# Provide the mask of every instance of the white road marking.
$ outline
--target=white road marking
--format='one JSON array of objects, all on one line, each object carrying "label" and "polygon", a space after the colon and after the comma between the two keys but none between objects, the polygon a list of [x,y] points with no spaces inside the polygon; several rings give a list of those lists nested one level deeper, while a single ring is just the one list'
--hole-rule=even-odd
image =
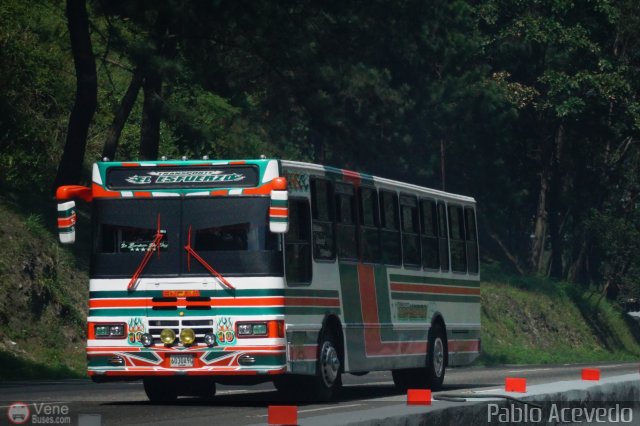
[{"label": "white road marking", "polygon": [[538,371],[548,371],[553,369],[551,368],[536,368],[532,369],[528,369],[512,370],[506,371],[509,373],[529,372]]},{"label": "white road marking", "polygon": [[[298,413],[304,413],[320,411],[332,410],[344,408],[354,407],[364,405],[362,404],[350,404],[348,405],[334,406],[328,407],[324,407],[312,409],[303,410],[299,410]],[[268,414],[264,414],[255,416],[260,418],[264,417],[268,417]],[[253,416],[247,416],[250,417],[255,417]]]}]

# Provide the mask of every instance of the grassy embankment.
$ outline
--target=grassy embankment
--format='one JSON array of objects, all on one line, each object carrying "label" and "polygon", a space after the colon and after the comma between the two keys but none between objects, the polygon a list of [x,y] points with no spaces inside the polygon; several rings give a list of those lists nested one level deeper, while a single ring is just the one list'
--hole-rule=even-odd
[{"label": "grassy embankment", "polygon": [[[19,204],[9,199],[5,192],[5,197],[0,199],[0,380],[5,379],[80,377],[84,376],[85,319],[88,294],[86,257],[61,247],[57,242],[55,231],[56,210],[53,202],[42,203],[40,199],[33,203],[25,202],[28,195],[22,197]],[[75,250],[86,249],[78,246]]]},{"label": "grassy embankment", "polygon": [[[71,250],[59,246],[55,232],[55,204],[48,203],[43,207],[41,201],[27,205],[21,197],[20,205],[6,198],[0,198],[0,334],[0,380],[9,379],[84,377],[85,361],[84,348],[85,340],[84,329],[88,294],[87,257],[89,227],[86,219],[81,218],[78,235],[81,239]],[[509,363],[561,363],[612,360],[631,360],[640,358],[640,346],[633,336],[620,311],[597,293],[585,291],[576,286],[534,278],[519,278],[498,274],[485,268],[481,290],[483,322],[483,355],[479,361],[486,364]]]},{"label": "grassy embankment", "polygon": [[481,289],[482,315],[482,355],[479,362],[486,364],[506,364],[573,363],[605,361],[640,360],[640,338],[637,325],[616,306],[604,298],[597,291],[562,282],[554,282],[540,278],[507,276],[485,267]]}]

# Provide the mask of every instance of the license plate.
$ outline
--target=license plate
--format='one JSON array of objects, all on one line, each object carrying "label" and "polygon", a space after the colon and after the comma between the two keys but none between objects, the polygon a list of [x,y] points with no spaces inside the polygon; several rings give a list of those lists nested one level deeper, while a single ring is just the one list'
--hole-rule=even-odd
[{"label": "license plate", "polygon": [[193,355],[189,354],[175,354],[170,356],[170,367],[193,367]]}]

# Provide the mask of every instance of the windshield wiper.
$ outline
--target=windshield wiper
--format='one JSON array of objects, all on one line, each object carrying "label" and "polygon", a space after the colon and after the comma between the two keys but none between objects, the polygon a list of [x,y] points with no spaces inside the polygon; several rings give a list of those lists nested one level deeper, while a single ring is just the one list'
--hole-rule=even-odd
[{"label": "windshield wiper", "polygon": [[140,276],[144,270],[151,257],[156,250],[160,257],[160,243],[166,231],[160,229],[160,214],[158,214],[157,221],[157,228],[155,238],[150,244],[147,249],[146,253],[134,274],[129,282],[127,287],[128,291],[133,291]]},{"label": "windshield wiper", "polygon": [[192,256],[206,269],[223,284],[227,287],[231,289],[235,290],[235,287],[231,284],[217,271],[198,254],[191,246],[191,232],[192,228],[190,224],[188,232],[187,245],[184,247],[188,254],[187,261],[187,268],[190,273],[190,257]]}]

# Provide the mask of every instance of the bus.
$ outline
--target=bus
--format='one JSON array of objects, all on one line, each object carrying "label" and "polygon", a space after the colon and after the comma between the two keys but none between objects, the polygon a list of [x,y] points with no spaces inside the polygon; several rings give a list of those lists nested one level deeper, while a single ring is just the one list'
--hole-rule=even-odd
[{"label": "bus", "polygon": [[341,374],[361,375],[372,371],[389,370],[398,389],[442,387],[446,367],[470,364],[480,353],[480,308],[479,257],[475,199],[356,172],[314,164],[273,159],[223,161],[201,159],[126,162],[104,161],[93,165],[91,186],[61,186],[57,190],[59,241],[67,244],[75,242],[77,199],[91,204],[91,235],[89,307],[87,322],[87,374],[96,382],[142,379],[149,400],[170,401],[180,396],[213,397],[217,384],[254,384],[271,380],[280,392],[327,401],[341,388]]}]

